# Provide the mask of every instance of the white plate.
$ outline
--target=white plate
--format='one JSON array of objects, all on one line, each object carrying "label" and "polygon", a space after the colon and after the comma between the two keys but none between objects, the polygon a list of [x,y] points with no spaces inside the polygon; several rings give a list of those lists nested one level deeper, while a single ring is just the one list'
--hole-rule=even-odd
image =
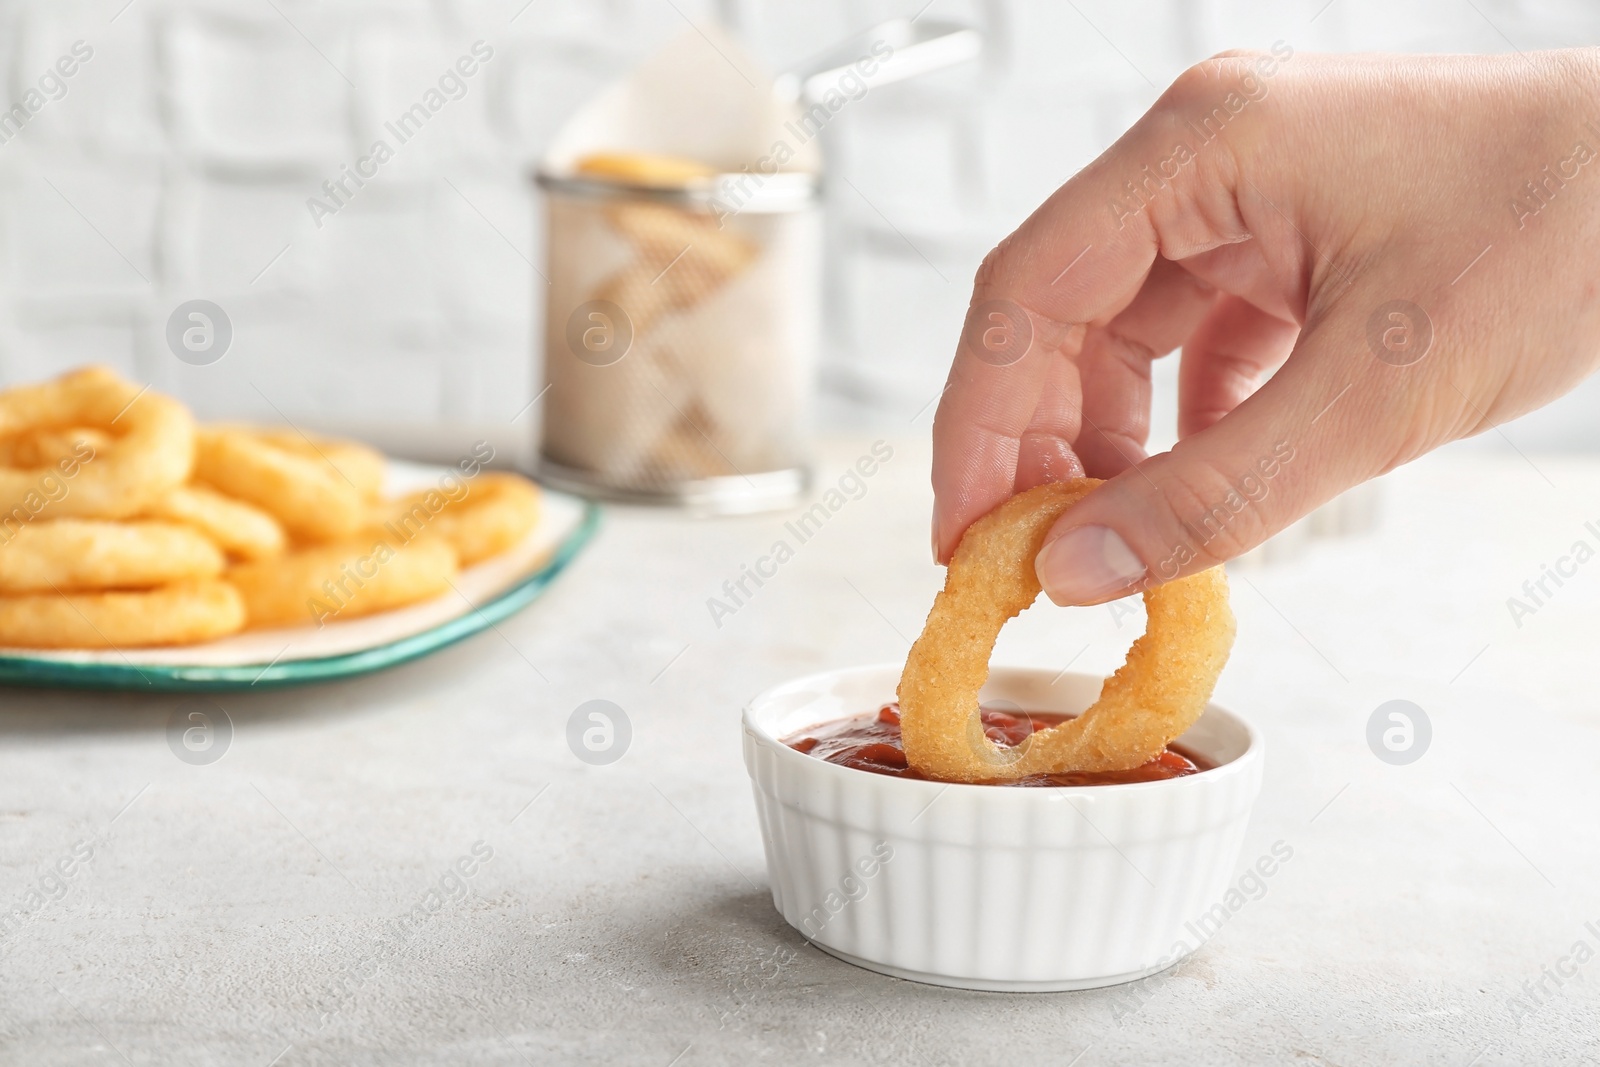
[{"label": "white plate", "polygon": [[[0,647],[0,683],[92,688],[223,689],[289,684],[361,674],[415,658],[480,631],[528,604],[587,541],[598,523],[598,509],[579,498],[542,488],[539,522],[518,546],[461,572],[450,592],[432,600],[358,619],[278,629],[249,631],[205,644],[153,649],[49,651]],[[435,485],[447,469],[392,461],[386,489],[395,495]]]}]

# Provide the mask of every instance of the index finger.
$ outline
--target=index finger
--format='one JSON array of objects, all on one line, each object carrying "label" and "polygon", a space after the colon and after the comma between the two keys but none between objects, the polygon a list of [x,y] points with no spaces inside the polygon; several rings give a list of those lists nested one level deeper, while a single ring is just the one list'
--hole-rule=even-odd
[{"label": "index finger", "polygon": [[1021,440],[1036,406],[1051,360],[1078,359],[1087,325],[1105,320],[1134,300],[1159,254],[1177,260],[1246,237],[1226,176],[1233,172],[1222,147],[1208,147],[1210,159],[1191,154],[1180,164],[1172,154],[1179,117],[1172,98],[1185,95],[1184,78],[1145,117],[1104,154],[1061,187],[987,257],[979,271],[948,382],[936,412],[933,431],[934,545],[937,558],[946,561],[969,524],[1011,495]]}]

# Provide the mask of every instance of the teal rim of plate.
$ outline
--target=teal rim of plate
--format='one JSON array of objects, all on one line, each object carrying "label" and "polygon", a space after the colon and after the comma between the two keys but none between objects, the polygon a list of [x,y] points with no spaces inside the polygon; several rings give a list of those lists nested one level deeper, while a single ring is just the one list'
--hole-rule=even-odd
[{"label": "teal rim of plate", "polygon": [[429,629],[389,643],[341,655],[280,663],[221,666],[150,665],[68,662],[21,655],[0,655],[0,686],[159,692],[216,692],[265,689],[329,681],[358,676],[404,664],[464,640],[513,615],[538,597],[592,539],[600,523],[600,507],[586,500],[581,521],[558,546],[547,563],[479,607]]}]

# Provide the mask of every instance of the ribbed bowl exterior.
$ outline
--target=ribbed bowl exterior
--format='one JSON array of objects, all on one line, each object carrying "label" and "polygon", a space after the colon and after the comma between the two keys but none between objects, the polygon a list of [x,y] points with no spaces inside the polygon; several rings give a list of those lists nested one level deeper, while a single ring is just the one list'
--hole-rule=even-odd
[{"label": "ribbed bowl exterior", "polygon": [[[1228,890],[1261,778],[1262,739],[1239,718],[1213,705],[1183,742],[1223,764],[1201,774],[1159,782],[1076,788],[1004,788],[923,782],[861,772],[800,754],[778,739],[827,719],[870,711],[892,698],[899,667],[893,665],[832,672],[777,687],[750,703],[744,719],[744,750],[760,819],[774,903],[784,919],[819,946],[873,969],[938,984],[995,989],[1083,988],[1130,980],[1171,965],[1202,943],[1213,924],[1205,920]],[[1092,700],[1102,679],[1023,669],[996,669],[982,698],[1011,700],[1027,710],[1080,711]]]}]

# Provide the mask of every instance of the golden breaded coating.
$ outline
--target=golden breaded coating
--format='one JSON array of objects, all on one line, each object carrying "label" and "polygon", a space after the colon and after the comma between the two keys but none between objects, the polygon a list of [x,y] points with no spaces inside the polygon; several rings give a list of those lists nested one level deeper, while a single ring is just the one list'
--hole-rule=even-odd
[{"label": "golden breaded coating", "polygon": [[211,640],[236,632],[245,624],[245,611],[239,593],[229,584],[213,578],[175,583],[148,591],[0,596],[0,646],[52,649],[115,649],[185,644]]},{"label": "golden breaded coating", "polygon": [[1130,649],[1125,663],[1104,685],[1097,701],[1076,719],[1037,733],[1017,749],[1002,749],[983,735],[977,696],[987,678],[989,658],[1002,625],[1032,604],[1041,591],[1033,562],[1053,522],[1101,482],[1092,478],[1038,486],[1005,502],[968,528],[949,565],[946,581],[909,656],[898,688],[904,748],[909,765],[932,778],[961,782],[1009,780],[1033,775],[1132,769],[1155,757],[1201,716],[1231,649],[1235,631],[1224,572],[1218,567],[1144,591],[1148,628]]}]

